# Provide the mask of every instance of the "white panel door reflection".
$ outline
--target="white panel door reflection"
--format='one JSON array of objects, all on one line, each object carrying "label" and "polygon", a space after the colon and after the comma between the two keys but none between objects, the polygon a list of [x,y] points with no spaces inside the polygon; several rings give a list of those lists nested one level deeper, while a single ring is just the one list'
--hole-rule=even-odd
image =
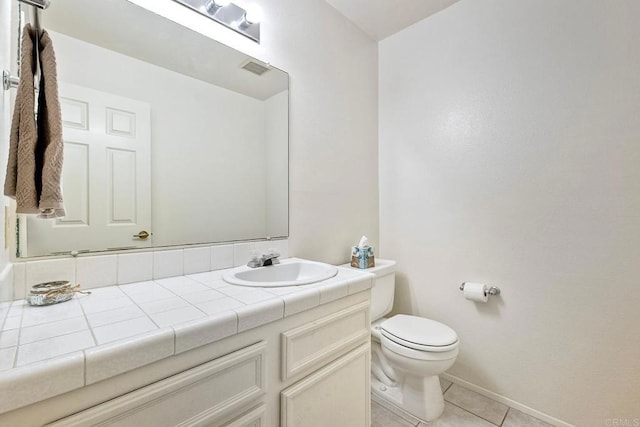
[{"label": "white panel door reflection", "polygon": [[151,236],[145,240],[133,237],[143,230],[151,232],[150,151],[150,106],[146,103],[75,85],[60,83],[59,91],[62,111],[64,148],[63,194],[67,216],[59,219],[45,220],[30,216],[21,222],[20,239],[20,256],[29,256],[29,252],[36,254],[151,246]]}]

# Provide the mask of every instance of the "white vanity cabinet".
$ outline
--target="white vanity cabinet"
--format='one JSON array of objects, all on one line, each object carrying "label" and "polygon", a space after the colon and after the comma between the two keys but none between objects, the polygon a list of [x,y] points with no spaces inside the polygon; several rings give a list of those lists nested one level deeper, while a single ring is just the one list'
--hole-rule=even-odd
[{"label": "white vanity cabinet", "polygon": [[366,289],[236,334],[214,342],[194,348],[66,393],[0,415],[0,426],[136,426],[184,426],[259,427],[370,426],[370,320],[369,313],[370,291]]}]

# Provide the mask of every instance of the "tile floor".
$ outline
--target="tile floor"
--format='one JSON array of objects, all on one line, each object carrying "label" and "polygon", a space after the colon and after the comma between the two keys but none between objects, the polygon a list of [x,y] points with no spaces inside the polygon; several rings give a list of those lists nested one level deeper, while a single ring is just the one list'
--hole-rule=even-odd
[{"label": "tile floor", "polygon": [[445,380],[441,380],[445,401],[445,410],[441,417],[430,423],[423,423],[418,420],[391,407],[384,406],[372,400],[372,427],[510,427],[551,427],[551,425],[472,391]]}]

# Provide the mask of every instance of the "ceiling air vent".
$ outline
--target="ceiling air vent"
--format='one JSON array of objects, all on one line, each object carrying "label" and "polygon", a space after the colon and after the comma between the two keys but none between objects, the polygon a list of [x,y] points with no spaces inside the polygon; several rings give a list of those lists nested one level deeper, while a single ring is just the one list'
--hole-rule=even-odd
[{"label": "ceiling air vent", "polygon": [[256,60],[251,59],[242,63],[241,68],[259,76],[260,76],[269,70],[269,64],[262,63]]}]

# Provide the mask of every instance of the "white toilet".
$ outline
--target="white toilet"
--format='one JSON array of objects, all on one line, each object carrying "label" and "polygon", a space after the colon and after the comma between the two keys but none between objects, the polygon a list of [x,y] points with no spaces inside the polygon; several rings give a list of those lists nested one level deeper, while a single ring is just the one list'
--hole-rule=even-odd
[{"label": "white toilet", "polygon": [[376,276],[372,290],[371,312],[372,330],[372,391],[378,396],[402,409],[415,417],[425,421],[431,421],[439,417],[444,409],[444,402],[438,376],[453,365],[458,353],[458,337],[454,330],[441,323],[421,317],[405,315],[398,315],[388,318],[382,317],[391,311],[394,299],[395,281],[395,261],[376,259],[376,267],[367,270]]}]

